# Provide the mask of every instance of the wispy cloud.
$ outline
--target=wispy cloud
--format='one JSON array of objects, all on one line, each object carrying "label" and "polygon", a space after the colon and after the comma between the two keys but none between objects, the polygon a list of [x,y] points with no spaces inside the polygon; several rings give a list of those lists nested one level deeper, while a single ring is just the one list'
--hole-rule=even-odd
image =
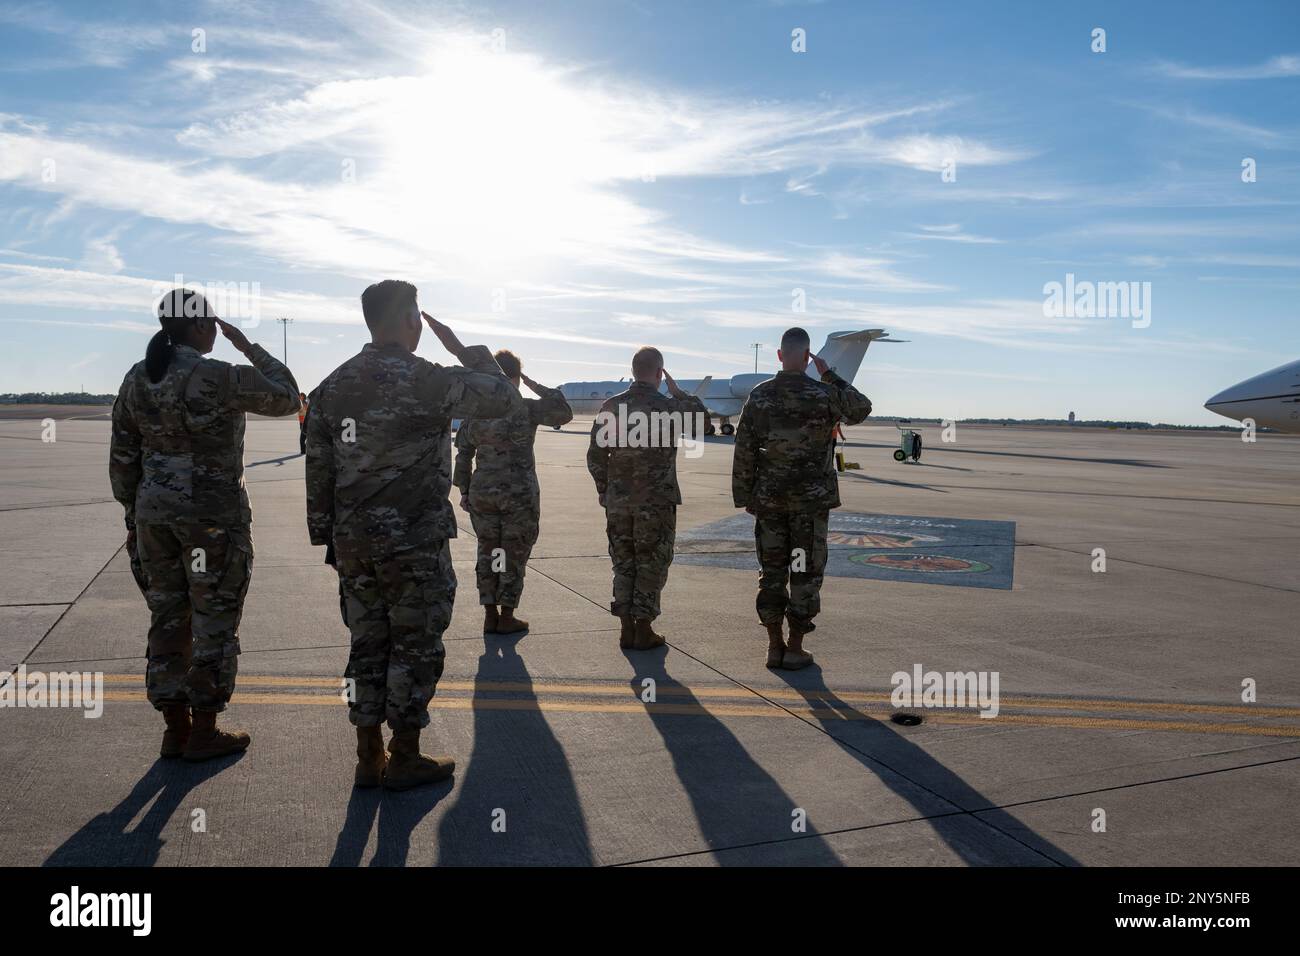
[{"label": "wispy cloud", "polygon": [[[323,82],[294,98],[265,103],[227,116],[191,123],[177,134],[177,144],[202,161],[150,158],[102,146],[70,141],[10,120],[0,131],[0,178],[89,206],[216,229],[255,252],[292,265],[364,276],[383,270],[427,275],[432,264],[436,278],[494,285],[505,275],[526,286],[572,262],[645,278],[726,286],[726,270],[783,261],[781,253],[740,247],[671,227],[662,212],[623,189],[653,178],[784,175],[793,190],[810,193],[807,184],[829,168],[900,164],[926,170],[943,157],[976,164],[1013,162],[1024,154],[960,137],[882,133],[890,122],[942,114],[943,102],[871,111],[818,103],[751,103],[641,86],[613,84],[585,69],[553,64],[529,53],[485,53],[481,36],[444,43],[423,74]],[[288,183],[242,163],[247,160],[283,156],[310,145],[315,149],[315,177]],[[47,183],[37,173],[47,157],[57,161],[60,176]],[[876,268],[867,281],[904,286]],[[447,130],[455,130],[454,149],[444,142]]]},{"label": "wispy cloud", "polygon": [[86,269],[94,272],[115,273],[121,270],[125,264],[117,248],[110,237],[96,237],[87,241],[81,264]]},{"label": "wispy cloud", "polygon": [[811,267],[824,274],[851,281],[865,290],[882,290],[900,292],[931,291],[944,288],[943,286],[910,278],[895,271],[893,262],[886,259],[854,256],[839,252],[831,252],[810,263]]},{"label": "wispy cloud", "polygon": [[676,328],[682,326],[682,321],[651,314],[617,312],[610,317],[612,321],[620,325],[634,328],[657,329],[655,330]]},{"label": "wispy cloud", "polygon": [[101,358],[102,354],[98,352],[93,352],[84,356],[80,359],[72,363],[68,366],[70,371],[77,371],[93,364]]},{"label": "wispy cloud", "polygon": [[1160,62],[1155,65],[1156,71],[1171,78],[1202,80],[1250,80],[1295,77],[1300,75],[1300,55],[1278,55],[1260,63],[1237,66],[1219,66],[1211,67],[1191,66],[1170,62]]},{"label": "wispy cloud", "polygon": [[972,234],[964,232],[959,224],[945,224],[943,225],[920,225],[921,232],[905,234],[911,239],[932,240],[979,244],[999,244],[1002,240],[990,237]]},{"label": "wispy cloud", "polygon": [[[1194,65],[1196,45],[1173,36],[1129,39],[1130,57],[1151,65],[1150,43],[1178,43],[1145,75],[1168,78],[1134,93],[1131,71],[1103,71],[1080,90],[1032,38],[1051,14],[1025,11],[1004,61],[980,89],[980,46],[1002,27],[955,10],[953,36],[863,62],[848,45],[823,43],[827,23],[868,30],[880,15],[863,5],[829,5],[809,16],[815,52],[801,59],[784,49],[789,16],[752,3],[745,16],[765,25],[706,72],[646,52],[672,46],[676,29],[715,29],[675,11],[635,7],[636,26],[597,24],[604,44],[594,45],[581,15],[557,9],[545,32],[531,29],[535,14],[507,17],[504,47],[490,37],[498,15],[463,4],[412,4],[404,0],[320,0],[306,17],[289,3],[207,0],[185,13],[79,10],[75,17],[53,2],[8,4],[0,14],[11,55],[0,72],[76,69],[0,93],[0,319],[13,342],[41,327],[75,341],[53,371],[96,348],[111,366],[144,350],[128,342],[153,330],[154,275],[182,268],[196,280],[260,281],[262,315],[292,315],[304,381],[331,368],[365,333],[355,296],[373,279],[393,274],[416,281],[424,301],[466,335],[524,347],[525,359],[626,372],[627,355],[645,337],[706,372],[752,367],[743,344],[797,322],[819,331],[881,326],[942,347],[947,379],[969,354],[999,366],[966,368],[964,381],[1056,379],[1072,360],[1049,355],[1026,371],[1023,351],[1105,356],[1158,347],[1161,337],[1132,335],[1120,322],[1044,319],[1037,293],[1044,259],[1093,278],[1159,273],[1170,324],[1211,326],[1217,308],[1243,315],[1283,315],[1296,267],[1299,131],[1283,99],[1300,57],[1252,53],[1249,42],[1224,42],[1221,65]],[[1226,355],[1165,333],[1171,357]],[[1243,102],[1210,81],[1266,80]],[[1241,156],[1259,157],[1259,182],[1243,185],[1235,167]],[[922,16],[899,12],[898,28],[926,32]],[[193,27],[206,28],[207,51],[190,50]],[[952,59],[952,71],[930,69],[935,50]],[[794,289],[807,296],[807,312],[791,312]],[[1114,123],[1116,104],[1144,111]],[[1024,78],[1014,90],[995,77]]]},{"label": "wispy cloud", "polygon": [[1206,129],[1239,139],[1258,140],[1275,143],[1283,137],[1280,132],[1247,123],[1230,116],[1206,113],[1189,107],[1176,108],[1144,104],[1135,104],[1137,108],[1164,119]]}]

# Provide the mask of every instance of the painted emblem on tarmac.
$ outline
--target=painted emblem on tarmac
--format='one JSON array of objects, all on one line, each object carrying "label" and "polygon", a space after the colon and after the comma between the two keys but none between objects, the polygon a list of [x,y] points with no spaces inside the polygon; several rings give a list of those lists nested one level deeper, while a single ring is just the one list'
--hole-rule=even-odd
[{"label": "painted emblem on tarmac", "polygon": [[[1015,522],[836,511],[830,513],[827,539],[828,551],[825,572],[827,576],[980,588],[1007,589],[1012,588],[1015,556]],[[753,517],[743,513],[678,532],[675,561],[683,563],[757,572],[758,564],[754,552]]]},{"label": "painted emblem on tarmac", "polygon": [[991,565],[983,562],[935,554],[899,553],[878,553],[863,552],[849,555],[849,560],[859,564],[865,564],[893,570],[929,573],[983,573],[991,570]]},{"label": "painted emblem on tarmac", "polygon": [[829,531],[827,537],[828,545],[837,546],[876,548],[898,548],[937,543],[943,540],[938,537],[915,533],[861,532]]}]

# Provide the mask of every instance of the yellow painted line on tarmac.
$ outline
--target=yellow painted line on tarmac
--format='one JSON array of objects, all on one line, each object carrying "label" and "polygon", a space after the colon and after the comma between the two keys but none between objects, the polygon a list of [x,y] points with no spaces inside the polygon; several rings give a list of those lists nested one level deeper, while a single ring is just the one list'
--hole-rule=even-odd
[{"label": "yellow painted line on tarmac", "polygon": [[[443,710],[490,710],[577,713],[610,713],[695,716],[781,717],[791,713],[819,720],[886,721],[870,714],[827,707],[797,707],[784,710],[756,698],[748,705],[570,701],[514,698],[454,697],[435,697],[430,707]],[[942,724],[1016,724],[1038,727],[1065,727],[1082,729],[1155,731],[1261,736],[1300,739],[1300,726],[1266,725],[1051,715],[1000,714],[995,718],[984,718],[975,713],[927,710],[924,715],[927,722]],[[343,705],[342,695],[288,694],[248,692],[236,694],[235,703],[262,705]],[[105,691],[106,701],[148,702],[142,691]]]},{"label": "yellow painted line on tarmac", "polygon": [[[1268,707],[1134,700],[1023,697],[1000,695],[1000,709],[1060,710],[1109,713],[1140,712],[1181,714],[1196,713],[1266,717],[1300,718],[1300,707]],[[810,691],[781,688],[757,687],[753,690],[734,686],[710,687],[689,687],[661,684],[657,689],[658,696],[686,696],[750,700],[758,694],[777,700],[829,704],[833,699],[848,704],[881,705],[893,709],[890,692]],[[465,692],[566,694],[596,696],[622,696],[635,693],[632,680],[625,684],[548,682],[540,684],[527,682],[442,680],[437,686],[440,691]],[[342,689],[342,678],[240,675],[237,680],[238,687],[289,687]],[[143,684],[143,674],[105,674],[104,679],[107,684]]]}]

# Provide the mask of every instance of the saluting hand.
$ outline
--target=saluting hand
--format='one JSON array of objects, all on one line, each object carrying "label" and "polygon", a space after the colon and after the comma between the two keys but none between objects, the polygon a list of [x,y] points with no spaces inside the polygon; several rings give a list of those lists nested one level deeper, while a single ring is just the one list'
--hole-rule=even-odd
[{"label": "saluting hand", "polygon": [[531,390],[536,394],[540,396],[542,393],[541,389],[536,382],[520,371],[520,375],[521,381]]},{"label": "saluting hand", "polygon": [[224,337],[241,353],[247,355],[253,346],[244,334],[236,327],[219,318],[214,316],[215,321]]},{"label": "saluting hand", "polygon": [[690,397],[676,383],[665,367],[663,373],[668,392],[672,396],[679,399],[684,399]]},{"label": "saluting hand", "polygon": [[815,353],[810,353],[811,359],[818,372],[819,375],[823,375],[829,368],[828,364],[818,355]]},{"label": "saluting hand", "polygon": [[465,348],[451,329],[446,325],[440,322],[426,312],[421,311],[421,315],[444,347],[454,356],[460,359]]}]

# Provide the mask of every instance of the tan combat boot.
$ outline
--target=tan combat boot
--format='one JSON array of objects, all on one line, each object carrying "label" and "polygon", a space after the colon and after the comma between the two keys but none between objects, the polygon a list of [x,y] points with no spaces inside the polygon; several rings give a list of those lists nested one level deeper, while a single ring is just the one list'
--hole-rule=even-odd
[{"label": "tan combat boot", "polygon": [[420,753],[419,748],[420,730],[395,731],[389,745],[389,759],[387,769],[383,777],[383,786],[389,790],[405,790],[413,787],[440,782],[451,777],[455,770],[455,760],[448,756],[431,756]]},{"label": "tan combat boot", "polygon": [[515,634],[525,632],[529,629],[528,621],[514,617],[514,608],[502,605],[496,633],[503,635]]},{"label": "tan combat boot", "polygon": [[388,762],[388,757],[385,751],[381,727],[377,725],[368,727],[356,726],[357,740],[357,753],[358,761],[354,776],[354,786],[362,788],[371,788],[379,786],[382,781]]},{"label": "tan combat boot", "polygon": [[635,631],[633,619],[630,615],[619,615],[621,630],[620,631],[619,646],[623,649],[630,649],[634,647]]},{"label": "tan combat boot", "polygon": [[188,761],[201,761],[242,752],[249,746],[251,737],[243,731],[223,731],[216,728],[217,713],[213,711],[204,711],[194,710],[192,718],[192,728],[189,740],[183,752],[183,758]]},{"label": "tan combat boot", "polygon": [[648,650],[662,646],[666,643],[665,638],[653,630],[649,619],[637,618],[634,622],[634,635],[633,650]]},{"label": "tan combat boot", "polygon": [[484,634],[496,634],[499,621],[498,608],[494,605],[484,605],[485,617],[483,629]]},{"label": "tan combat boot", "polygon": [[813,654],[803,651],[802,643],[804,636],[810,630],[799,630],[792,620],[790,625],[788,645],[785,651],[781,665],[782,669],[793,670],[803,669],[814,662]]},{"label": "tan combat boot", "polygon": [[188,706],[183,704],[168,704],[163,706],[162,713],[167,727],[163,736],[160,754],[162,758],[170,759],[181,756],[191,736],[192,724]]},{"label": "tan combat boot", "polygon": [[781,667],[786,651],[782,629],[782,625],[780,621],[765,625],[769,636],[769,646],[767,654],[766,667],[774,669]]}]

